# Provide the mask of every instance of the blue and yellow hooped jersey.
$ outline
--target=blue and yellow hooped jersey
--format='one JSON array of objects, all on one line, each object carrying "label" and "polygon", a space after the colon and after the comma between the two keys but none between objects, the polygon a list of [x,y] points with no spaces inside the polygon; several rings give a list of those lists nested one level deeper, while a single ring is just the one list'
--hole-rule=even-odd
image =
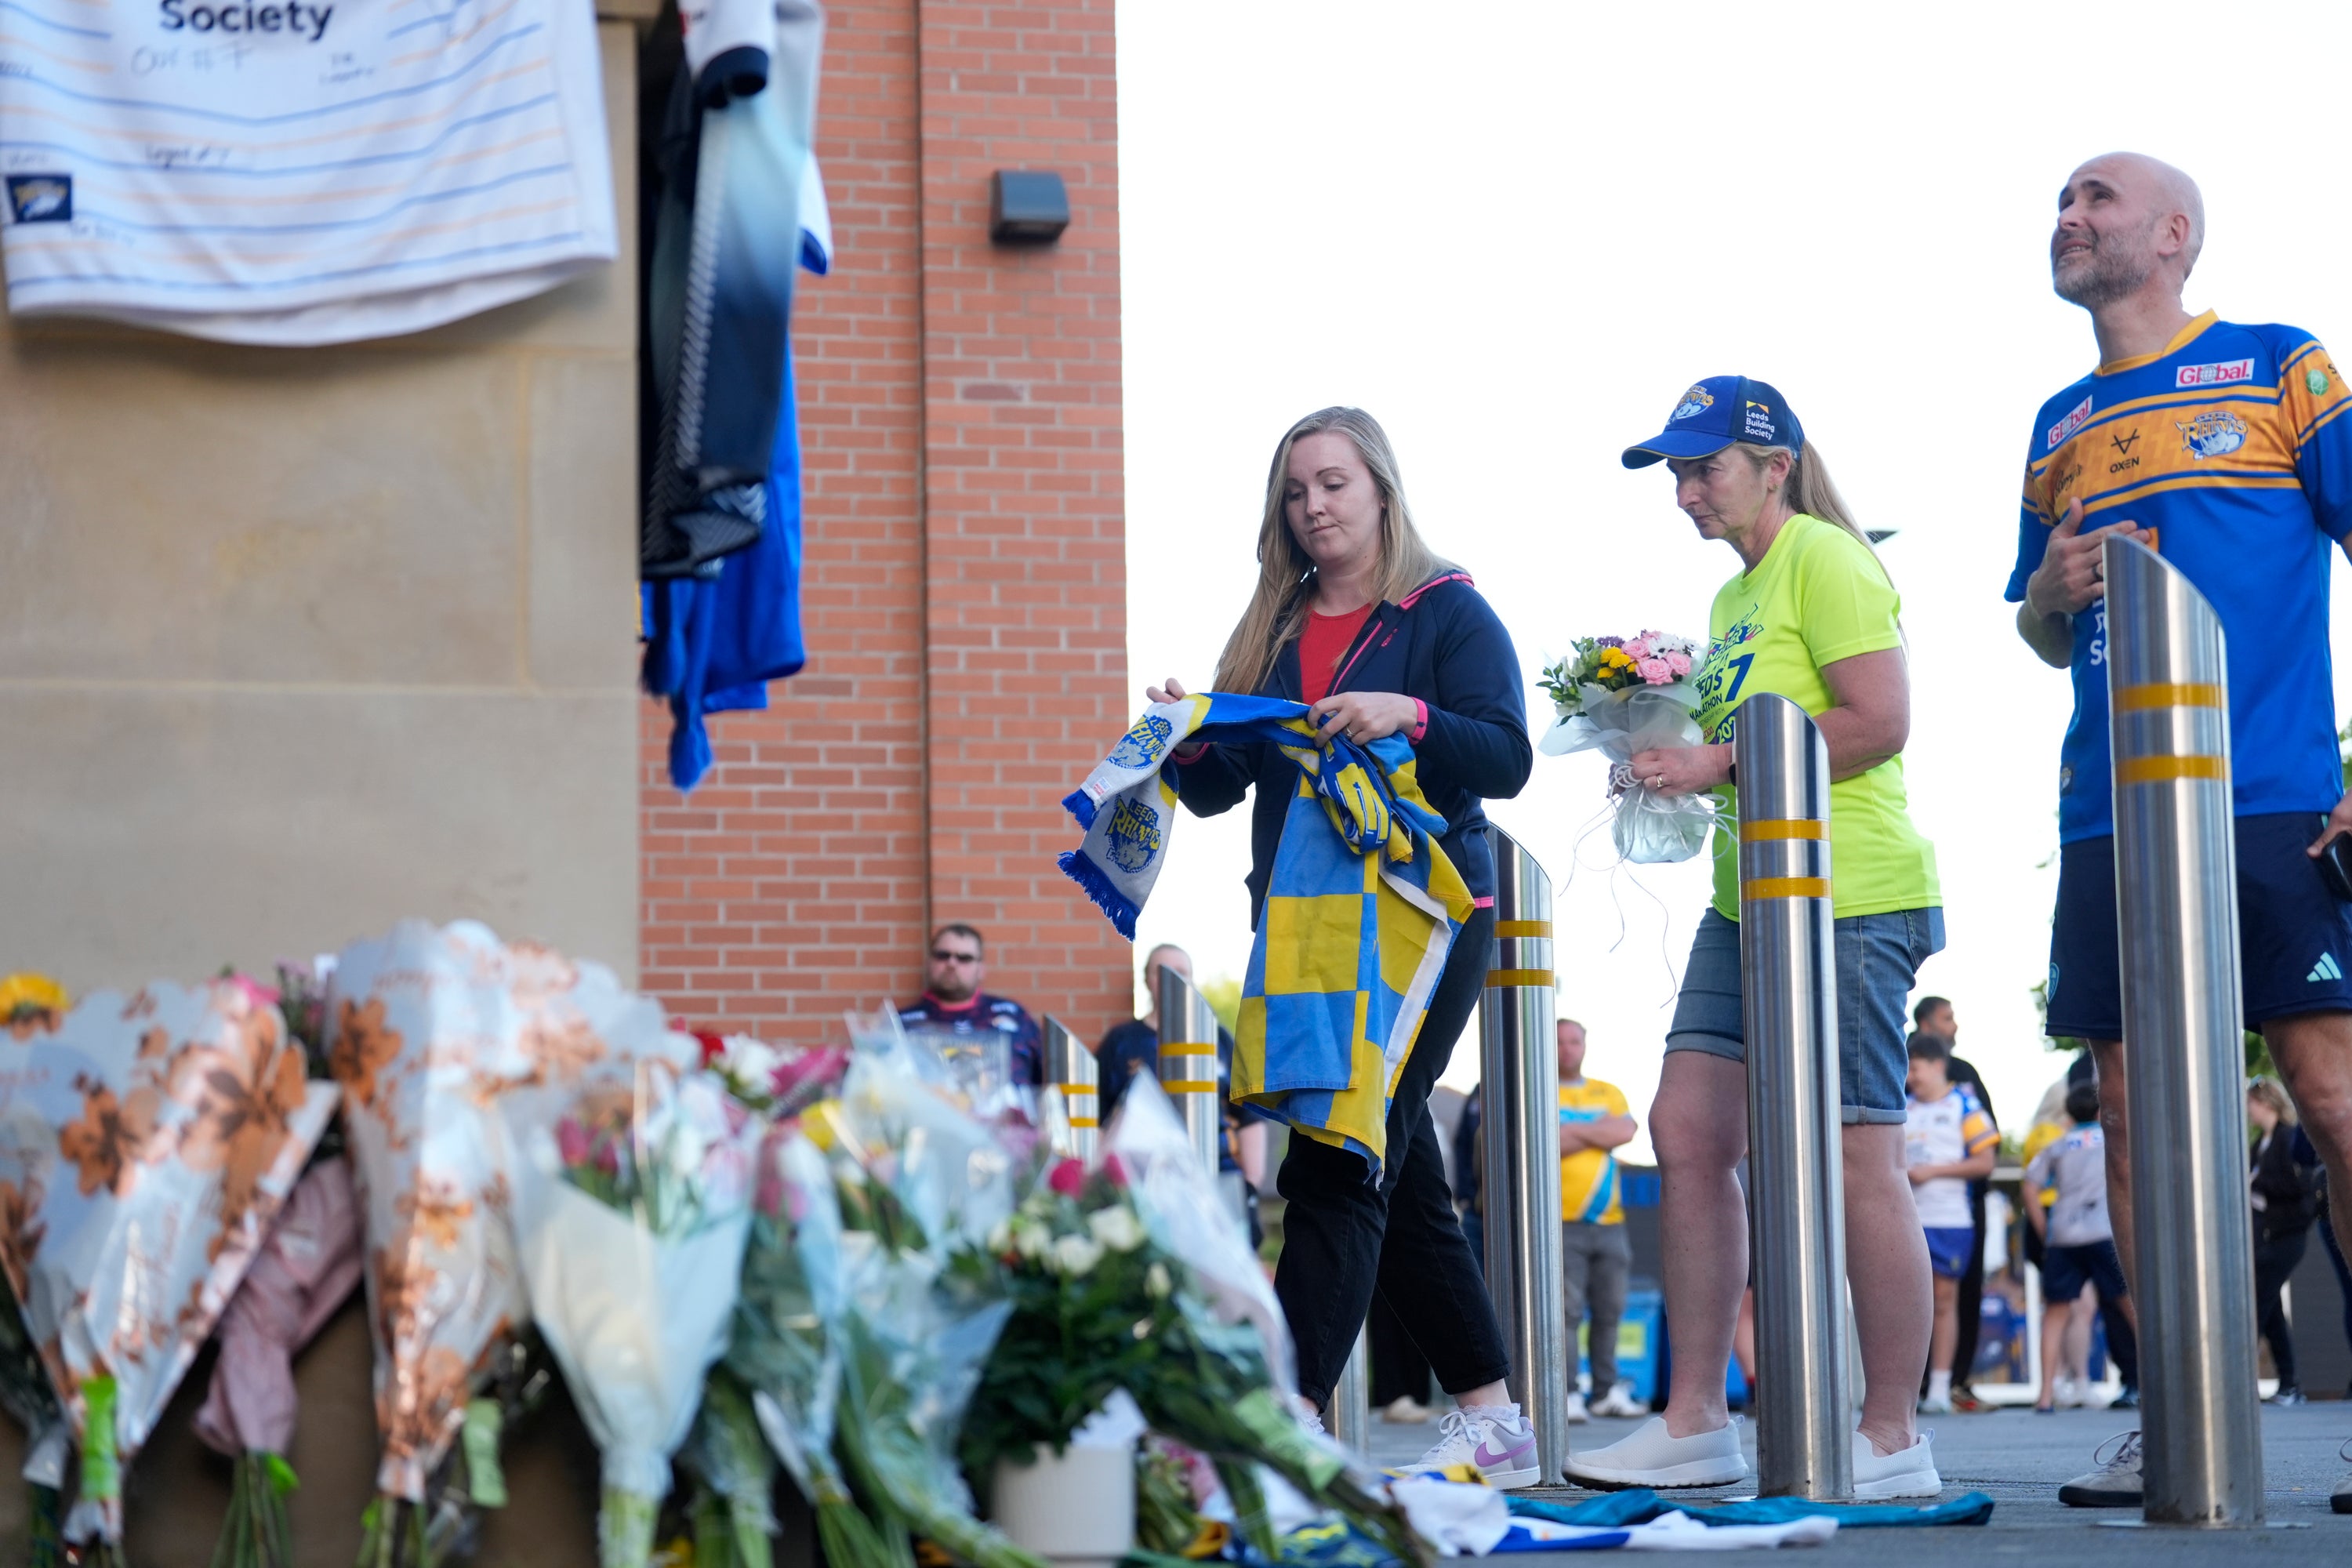
[{"label": "blue and yellow hooped jersey", "polygon": [[[2341,795],[2327,632],[2329,552],[2352,529],[2352,395],[2326,353],[2311,335],[2288,326],[2223,323],[2210,311],[2189,323],[2161,353],[2107,363],[2045,403],[2036,420],[2025,477],[2018,560],[2005,596],[2019,602],[2071,500],[2083,501],[2084,531],[2128,520],[2155,533],[2148,542],[2208,598],[2222,620],[2229,650],[2231,764],[2236,815],[2330,810]],[[2074,617],[2074,713],[2063,746],[2059,790],[2062,842],[2113,833],[2104,601]]]}]

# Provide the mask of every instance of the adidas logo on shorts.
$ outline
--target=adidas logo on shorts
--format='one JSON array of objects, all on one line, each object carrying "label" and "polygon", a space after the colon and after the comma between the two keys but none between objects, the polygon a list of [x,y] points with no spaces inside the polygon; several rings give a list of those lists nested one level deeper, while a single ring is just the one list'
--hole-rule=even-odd
[{"label": "adidas logo on shorts", "polygon": [[2344,972],[2331,952],[2323,952],[2315,964],[2306,977],[2307,982],[2315,984],[2340,980],[2344,977]]}]

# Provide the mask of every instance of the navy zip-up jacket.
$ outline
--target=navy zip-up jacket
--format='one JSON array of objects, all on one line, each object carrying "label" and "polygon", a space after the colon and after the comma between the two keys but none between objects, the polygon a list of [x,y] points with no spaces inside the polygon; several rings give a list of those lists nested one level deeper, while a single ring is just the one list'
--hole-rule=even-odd
[{"label": "navy zip-up jacket", "polygon": [[[1467,574],[1452,571],[1425,583],[1397,604],[1380,602],[1349,646],[1329,690],[1396,692],[1419,700],[1427,709],[1426,730],[1416,746],[1418,780],[1427,803],[1448,823],[1441,846],[1479,902],[1491,900],[1496,884],[1482,800],[1515,797],[1530,775],[1532,758],[1519,667],[1508,635]],[[1175,767],[1181,800],[1195,816],[1216,816],[1237,805],[1255,784],[1251,868],[1247,878],[1254,930],[1261,913],[1298,767],[1273,743],[1220,744]],[[1286,645],[1256,694],[1303,701],[1298,642]]]}]

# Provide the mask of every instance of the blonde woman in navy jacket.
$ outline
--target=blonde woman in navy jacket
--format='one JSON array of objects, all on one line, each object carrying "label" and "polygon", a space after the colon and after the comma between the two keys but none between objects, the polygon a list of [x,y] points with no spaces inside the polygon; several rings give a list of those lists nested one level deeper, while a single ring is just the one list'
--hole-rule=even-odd
[{"label": "blonde woman in navy jacket", "polygon": [[[1484,985],[1493,930],[1495,872],[1481,801],[1517,795],[1532,763],[1519,664],[1506,631],[1465,574],[1432,555],[1414,528],[1385,432],[1362,410],[1332,407],[1298,421],[1275,453],[1257,544],[1261,579],[1219,662],[1213,689],[1303,700],[1328,733],[1367,742],[1402,732],[1414,743],[1423,795],[1449,826],[1441,844],[1479,906],[1457,937],[1389,1111],[1387,1166],[1375,1184],[1358,1154],[1294,1136],[1277,1182],[1288,1206],[1276,1285],[1297,1347],[1300,1392],[1319,1409],[1327,1404],[1378,1289],[1460,1405],[1424,1464],[1475,1463],[1496,1486],[1528,1486],[1538,1479],[1534,1431],[1503,1387],[1508,1360],[1482,1279],[1453,1209],[1427,1100]],[[1297,768],[1272,744],[1210,745],[1178,752],[1182,803],[1202,816],[1230,810],[1255,785],[1249,889],[1254,926],[1261,913]],[[1146,693],[1156,703],[1185,694],[1173,679]]]}]

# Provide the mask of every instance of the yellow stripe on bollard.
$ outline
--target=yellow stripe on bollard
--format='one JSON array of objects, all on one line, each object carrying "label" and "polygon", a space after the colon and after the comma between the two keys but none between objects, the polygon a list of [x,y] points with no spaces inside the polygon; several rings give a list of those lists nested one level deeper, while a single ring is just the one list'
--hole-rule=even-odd
[{"label": "yellow stripe on bollard", "polygon": [[1091,1116],[1083,1117],[1077,1116],[1069,1116],[1066,1122],[1073,1130],[1084,1130],[1094,1129],[1098,1126],[1098,1119]]},{"label": "yellow stripe on bollard", "polygon": [[1743,821],[1740,826],[1740,837],[1743,843],[1784,840],[1823,840],[1828,837],[1827,822],[1818,819],[1766,819]]},{"label": "yellow stripe on bollard", "polygon": [[2156,756],[2122,759],[2116,766],[2116,782],[2125,784],[2193,780],[2226,781],[2228,777],[2226,760],[2219,755]]},{"label": "yellow stripe on bollard", "polygon": [[1192,1042],[1165,1042],[1159,1047],[1159,1054],[1162,1056],[1198,1056],[1217,1054],[1218,1047],[1213,1043]]},{"label": "yellow stripe on bollard", "polygon": [[1549,988],[1554,984],[1554,972],[1549,969],[1498,969],[1488,972],[1485,984],[1489,988],[1524,986]]},{"label": "yellow stripe on bollard", "polygon": [[1179,1093],[1214,1093],[1218,1088],[1217,1082],[1211,1080],[1180,1080],[1163,1081],[1160,1086],[1163,1091],[1172,1094]]},{"label": "yellow stripe on bollard", "polygon": [[2113,705],[2116,711],[2146,711],[2184,707],[2196,708],[2222,708],[2227,705],[2223,689],[2220,684],[2198,683],[2149,683],[2124,687],[2113,694]]},{"label": "yellow stripe on bollard", "polygon": [[1496,921],[1493,934],[1498,939],[1514,939],[1551,938],[1554,933],[1553,922],[1547,921]]},{"label": "yellow stripe on bollard", "polygon": [[1789,898],[1827,898],[1832,895],[1829,879],[1802,877],[1786,878],[1756,878],[1748,880],[1742,885],[1743,898],[1758,900]]}]

